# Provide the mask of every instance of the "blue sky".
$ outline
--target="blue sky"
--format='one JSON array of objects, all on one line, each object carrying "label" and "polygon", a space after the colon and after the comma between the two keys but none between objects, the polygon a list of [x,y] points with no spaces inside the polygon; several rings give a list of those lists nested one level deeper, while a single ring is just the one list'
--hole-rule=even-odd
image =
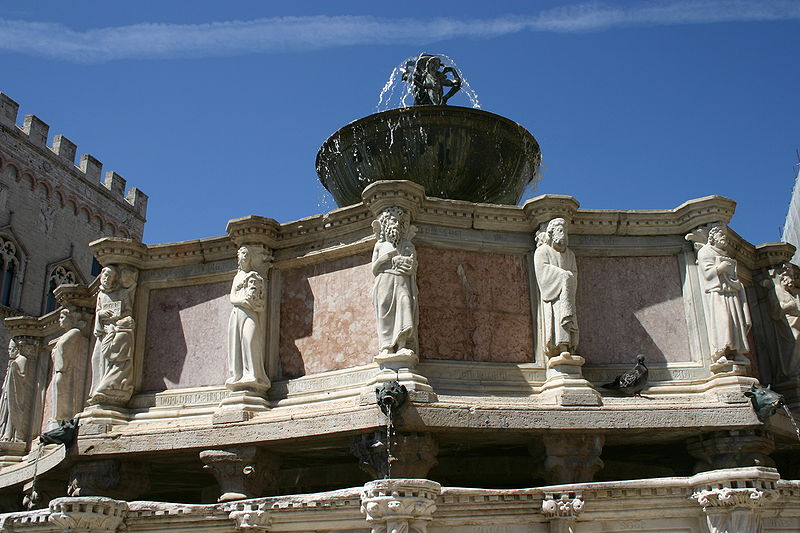
[{"label": "blue sky", "polygon": [[[321,143],[340,126],[374,111],[380,91],[394,66],[419,52],[443,53],[455,59],[479,97],[483,109],[509,117],[526,127],[541,143],[545,170],[536,192],[574,195],[585,209],[670,209],[691,198],[719,193],[738,201],[731,227],[755,244],[778,240],[792,189],[800,110],[800,2],[794,1],[532,2],[135,2],[0,2],[0,90],[21,103],[20,115],[34,113],[49,124],[51,136],[60,133],[151,196],[145,243],[170,242],[223,234],[228,219],[255,213],[286,222],[334,208],[315,177],[314,160]],[[457,94],[451,104],[468,105],[466,97]]]}]

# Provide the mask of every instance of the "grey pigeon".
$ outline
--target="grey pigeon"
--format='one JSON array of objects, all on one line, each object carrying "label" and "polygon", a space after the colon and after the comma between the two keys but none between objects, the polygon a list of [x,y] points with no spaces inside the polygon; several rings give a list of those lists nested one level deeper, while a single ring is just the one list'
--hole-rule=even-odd
[{"label": "grey pigeon", "polygon": [[636,356],[637,363],[633,369],[629,370],[618,376],[611,382],[600,387],[611,390],[616,390],[628,396],[640,395],[640,392],[646,387],[648,380],[648,370],[645,364],[645,359],[644,355],[640,354]]}]

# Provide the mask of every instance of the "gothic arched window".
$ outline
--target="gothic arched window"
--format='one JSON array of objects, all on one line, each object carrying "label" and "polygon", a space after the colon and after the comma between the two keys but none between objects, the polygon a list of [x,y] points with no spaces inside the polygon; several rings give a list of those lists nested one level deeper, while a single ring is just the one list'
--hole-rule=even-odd
[{"label": "gothic arched window", "polygon": [[16,245],[10,240],[0,237],[0,305],[12,307],[12,299],[14,296],[14,286],[17,281],[20,274],[20,261]]},{"label": "gothic arched window", "polygon": [[44,312],[46,314],[56,309],[57,303],[54,295],[54,291],[59,285],[66,284],[73,284],[78,283],[78,277],[72,269],[71,269],[69,264],[65,265],[62,264],[55,267],[52,271],[48,279],[47,287],[48,293]]}]

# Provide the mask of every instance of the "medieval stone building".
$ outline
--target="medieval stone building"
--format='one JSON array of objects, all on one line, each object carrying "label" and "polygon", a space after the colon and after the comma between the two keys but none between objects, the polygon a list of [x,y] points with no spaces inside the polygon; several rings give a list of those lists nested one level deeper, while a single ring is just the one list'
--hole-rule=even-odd
[{"label": "medieval stone building", "polygon": [[[135,188],[126,190],[126,180],[115,172],[109,170],[101,182],[102,163],[92,156],[84,153],[80,158],[79,167],[75,165],[77,146],[62,134],[54,135],[51,146],[47,146],[49,126],[34,114],[25,115],[22,128],[17,125],[19,104],[0,92],[0,346],[7,346],[9,338],[1,319],[18,315],[39,316],[49,313],[58,307],[52,292],[60,284],[87,284],[99,273],[99,266],[88,247],[88,243],[102,237],[142,238],[147,207],[147,195]],[[5,374],[7,354],[4,348],[0,354],[0,376]]]}]

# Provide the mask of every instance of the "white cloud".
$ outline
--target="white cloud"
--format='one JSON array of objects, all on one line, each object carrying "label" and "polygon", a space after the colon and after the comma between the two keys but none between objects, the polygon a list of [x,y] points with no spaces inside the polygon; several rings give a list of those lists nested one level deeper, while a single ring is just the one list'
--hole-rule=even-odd
[{"label": "white cloud", "polygon": [[623,7],[595,3],[566,6],[541,12],[535,15],[479,19],[440,18],[436,19],[389,19],[361,16],[329,16],[265,18],[246,21],[213,22],[201,24],[163,24],[149,23],[75,31],[62,24],[0,19],[0,52],[22,53],[78,62],[100,62],[130,58],[141,59],[222,56],[290,50],[307,50],[351,45],[404,44],[422,45],[454,38],[489,38],[525,31],[562,33],[600,31],[621,27],[640,27],[664,25],[787,20],[800,20],[800,2],[793,0],[769,0],[758,2],[735,0],[688,1],[684,0]]}]

